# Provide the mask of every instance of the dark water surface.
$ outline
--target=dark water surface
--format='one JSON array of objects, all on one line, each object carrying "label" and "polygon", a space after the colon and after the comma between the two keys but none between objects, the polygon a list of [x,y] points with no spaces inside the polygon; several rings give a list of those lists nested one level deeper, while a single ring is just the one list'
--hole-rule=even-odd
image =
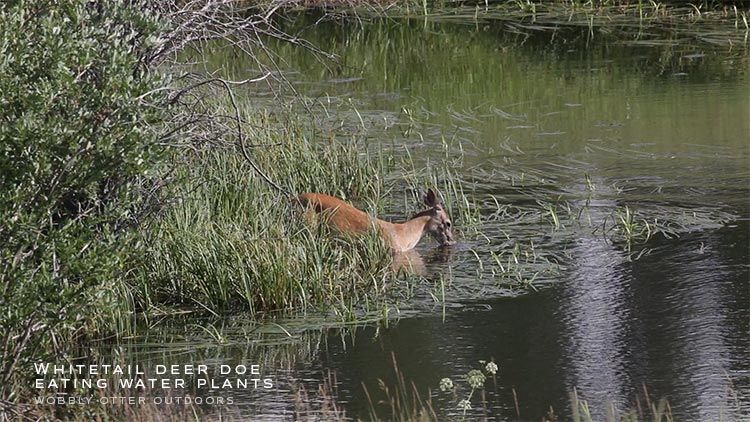
[{"label": "dark water surface", "polygon": [[[459,399],[469,393],[461,375],[492,358],[500,369],[495,381],[488,380],[486,411],[475,396],[469,415],[516,419],[514,389],[521,419],[538,420],[551,408],[565,420],[571,415],[570,392],[588,401],[594,419],[602,419],[608,408],[623,412],[645,402],[644,385],[652,399],[667,398],[678,420],[750,419],[750,90],[747,45],[724,48],[691,40],[655,45],[578,29],[519,34],[500,24],[464,25],[392,21],[360,25],[329,23],[313,28],[291,28],[324,50],[338,54],[340,64],[320,63],[310,54],[290,46],[270,44],[297,90],[327,109],[316,115],[355,133],[367,131],[370,142],[411,154],[417,166],[439,167],[448,158],[481,219],[481,236],[468,233],[446,260],[429,242],[419,247],[431,275],[411,300],[400,301],[405,316],[389,323],[348,329],[314,330],[295,346],[259,346],[250,353],[230,347],[213,350],[215,359],[230,356],[265,360],[280,381],[281,391],[243,397],[244,414],[291,417],[290,379],[314,389],[329,370],[335,373],[337,396],[349,416],[368,418],[368,401],[361,384],[378,400],[377,379],[393,381],[392,352],[404,377],[426,397],[429,387],[436,413],[447,420],[459,415],[456,398],[437,392],[440,378],[450,377],[461,386]],[[648,221],[668,222],[677,236],[657,236],[632,248],[594,228],[611,225],[626,206]],[[512,271],[534,287],[510,288],[493,257],[512,258],[508,251],[516,246],[527,255]],[[215,59],[232,77],[254,76],[252,64],[232,61],[230,53],[219,51]],[[540,203],[573,206],[556,228]],[[445,301],[432,297],[438,278],[449,277]],[[385,216],[399,217],[406,212],[398,199]],[[446,186],[442,170],[433,168],[439,186]]]},{"label": "dark water surface", "polygon": [[[403,320],[375,336],[375,329],[360,331],[357,341],[344,347],[333,341],[320,357],[319,367],[336,369],[342,389],[352,396],[353,405],[363,412],[360,379],[371,379],[373,373],[385,378],[390,372],[389,352],[395,352],[401,370],[419,385],[435,387],[441,375],[463,374],[480,360],[491,356],[501,368],[491,414],[500,419],[515,419],[512,390],[517,392],[522,419],[540,419],[550,405],[565,415],[572,387],[590,402],[594,414],[603,415],[605,403],[622,411],[631,407],[645,384],[653,397],[666,397],[680,420],[720,420],[720,412],[728,410],[727,397],[735,394],[746,418],[750,391],[748,355],[750,324],[747,254],[748,226],[746,221],[739,227],[721,229],[709,234],[692,235],[634,263],[617,259],[620,253],[599,244],[581,242],[583,258],[555,284],[537,293],[509,299],[486,299],[464,309],[451,310],[444,316],[422,316]],[[450,407],[450,402],[440,402],[440,408]],[[731,379],[733,392],[727,391]]]}]

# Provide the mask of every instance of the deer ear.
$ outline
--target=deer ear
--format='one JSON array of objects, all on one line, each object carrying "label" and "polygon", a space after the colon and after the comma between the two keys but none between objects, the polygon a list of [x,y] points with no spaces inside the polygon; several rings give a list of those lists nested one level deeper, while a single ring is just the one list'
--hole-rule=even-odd
[{"label": "deer ear", "polygon": [[425,204],[430,207],[434,207],[438,205],[437,197],[432,189],[428,189],[423,199]]}]

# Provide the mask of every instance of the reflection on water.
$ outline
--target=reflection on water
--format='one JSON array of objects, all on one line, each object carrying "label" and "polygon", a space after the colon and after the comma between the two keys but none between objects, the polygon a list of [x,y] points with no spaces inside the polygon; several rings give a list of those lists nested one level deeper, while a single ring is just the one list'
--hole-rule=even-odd
[{"label": "reflection on water", "polygon": [[[557,316],[564,324],[565,337],[562,341],[563,355],[572,357],[568,363],[570,367],[565,376],[567,385],[576,386],[593,403],[606,403],[626,397],[633,385],[632,380],[628,379],[625,372],[629,362],[628,325],[634,318],[629,307],[631,293],[628,287],[629,271],[623,264],[625,260],[621,251],[595,237],[578,238],[572,252],[572,263],[567,282],[561,284]],[[623,403],[616,403],[620,409],[626,408]],[[602,207],[595,207],[594,212],[601,211]],[[605,216],[593,216],[599,220]]]},{"label": "reflection on water", "polygon": [[[750,418],[750,277],[749,271],[750,87],[746,46],[730,50],[695,43],[654,47],[621,45],[602,36],[593,40],[578,38],[575,31],[527,36],[498,28],[388,21],[360,26],[331,24],[301,35],[340,57],[340,65],[332,67],[286,45],[270,45],[288,63],[296,89],[327,107],[319,118],[355,132],[369,126],[385,145],[408,151],[420,162],[441,155],[444,144],[463,153],[458,171],[484,219],[484,239],[466,239],[463,246],[441,250],[422,244],[419,258],[410,260],[433,281],[448,273],[453,276],[443,303],[434,293],[402,305],[422,312],[384,327],[364,327],[342,337],[337,330],[277,376],[314,386],[329,368],[337,374],[338,395],[351,416],[367,418],[368,402],[360,383],[377,392],[377,378],[392,379],[391,351],[395,353],[401,371],[424,394],[431,388],[435,407],[443,417],[458,416],[454,398],[435,393],[440,378],[457,376],[475,367],[480,359],[495,359],[500,368],[497,384],[488,391],[488,417],[516,418],[514,392],[522,419],[540,419],[552,405],[557,414],[570,414],[568,395],[574,387],[599,419],[611,407],[621,412],[633,407],[646,385],[652,398],[667,397],[679,420],[716,420],[723,411]],[[622,242],[613,242],[592,228],[614,224],[611,210],[627,205],[652,218],[681,218],[680,238],[654,237],[642,249],[637,261]],[[549,273],[527,266],[539,282],[539,291],[512,297],[490,277],[477,272],[478,262],[517,246],[556,264]],[[544,213],[529,213],[529,205],[560,200],[586,205],[587,231],[570,221],[553,231]],[[287,396],[278,393],[265,398],[247,398],[244,403],[268,403],[259,413],[280,415],[294,408]],[[254,71],[243,63],[224,59],[221,50],[215,54],[229,76],[244,77]],[[737,219],[721,229],[698,222],[701,216],[715,217],[720,211]]]},{"label": "reflection on water", "polygon": [[[679,420],[715,420],[738,404],[747,418],[750,385],[747,349],[750,321],[747,256],[737,245],[747,245],[749,225],[743,222],[742,230],[721,229],[717,233],[694,235],[676,247],[670,244],[634,263],[622,261],[621,255],[595,240],[581,240],[574,255],[580,259],[563,280],[539,293],[511,299],[491,299],[475,302],[489,307],[471,305],[450,309],[443,321],[441,316],[424,316],[402,320],[394,327],[377,331],[373,328],[360,331],[355,342],[331,342],[312,369],[334,368],[338,372],[341,389],[356,414],[366,415],[365,399],[358,383],[367,381],[370,391],[377,391],[376,378],[391,379],[390,352],[395,352],[401,371],[418,386],[435,391],[442,376],[455,376],[477,366],[477,360],[493,358],[500,367],[497,391],[490,387],[491,413],[501,419],[515,418],[512,389],[518,393],[522,418],[539,420],[551,404],[559,414],[568,408],[568,394],[575,386],[580,396],[590,401],[593,414],[603,415],[608,402],[622,412],[632,407],[645,384],[653,397],[667,397]],[[455,413],[455,403],[440,395],[434,397],[439,407]]]}]

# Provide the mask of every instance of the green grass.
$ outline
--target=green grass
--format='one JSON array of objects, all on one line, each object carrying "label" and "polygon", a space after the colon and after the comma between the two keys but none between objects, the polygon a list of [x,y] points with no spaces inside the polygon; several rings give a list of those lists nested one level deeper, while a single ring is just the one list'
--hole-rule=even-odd
[{"label": "green grass", "polygon": [[[146,310],[174,304],[220,315],[230,309],[240,309],[251,313],[308,308],[334,304],[337,312],[351,316],[353,309],[377,286],[382,286],[389,275],[390,253],[375,233],[362,237],[343,237],[331,232],[325,225],[306,222],[300,207],[288,196],[274,189],[260,177],[229,141],[195,151],[176,168],[177,182],[164,195],[173,202],[144,234],[144,242],[149,245],[143,272],[138,274],[132,288],[137,303]],[[262,128],[251,133],[251,156],[272,180],[294,193],[325,192],[362,205],[364,199],[377,203],[384,188],[377,162],[362,154],[356,141],[349,142],[332,139],[311,139],[299,121],[278,122],[259,112],[246,119],[253,119],[247,127]]]}]

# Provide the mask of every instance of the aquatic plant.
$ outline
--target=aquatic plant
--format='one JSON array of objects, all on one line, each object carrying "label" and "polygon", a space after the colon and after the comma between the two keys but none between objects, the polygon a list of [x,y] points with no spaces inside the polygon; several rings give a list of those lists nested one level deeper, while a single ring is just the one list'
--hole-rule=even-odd
[{"label": "aquatic plant", "polygon": [[[492,379],[496,387],[497,381],[496,375],[499,369],[496,363],[491,361],[479,360],[480,368],[469,370],[462,378],[463,382],[470,387],[469,392],[464,395],[458,395],[461,388],[460,384],[455,384],[451,378],[441,378],[439,386],[440,391],[447,393],[449,392],[453,394],[454,398],[458,400],[457,407],[465,417],[467,411],[472,410],[472,399],[477,391],[483,390],[488,377]],[[482,399],[484,404],[486,407],[486,400]]]}]

